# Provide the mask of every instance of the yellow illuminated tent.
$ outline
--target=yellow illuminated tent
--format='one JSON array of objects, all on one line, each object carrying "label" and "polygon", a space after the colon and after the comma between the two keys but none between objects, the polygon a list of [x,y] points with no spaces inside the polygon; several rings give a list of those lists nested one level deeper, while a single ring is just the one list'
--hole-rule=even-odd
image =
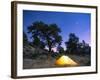
[{"label": "yellow illuminated tent", "polygon": [[67,56],[64,55],[62,56],[58,59],[56,60],[55,64],[58,66],[77,66],[78,64],[73,60]]}]

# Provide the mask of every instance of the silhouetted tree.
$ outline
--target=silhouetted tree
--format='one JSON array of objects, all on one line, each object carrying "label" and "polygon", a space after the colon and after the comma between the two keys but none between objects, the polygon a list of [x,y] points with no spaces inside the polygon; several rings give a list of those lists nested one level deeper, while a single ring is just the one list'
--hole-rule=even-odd
[{"label": "silhouetted tree", "polygon": [[64,54],[64,49],[61,45],[60,43],[57,48],[58,53],[60,54]]},{"label": "silhouetted tree", "polygon": [[89,44],[87,44],[83,39],[82,42],[78,44],[78,49],[77,49],[79,54],[84,54],[82,55],[89,54],[91,53],[91,46],[90,48]]},{"label": "silhouetted tree", "polygon": [[[52,52],[52,48],[58,45],[62,40],[62,37],[58,34],[61,32],[60,28],[57,28],[59,27],[55,24],[49,24],[51,25],[46,24],[41,21],[36,21],[38,22],[35,22],[31,25],[28,27],[29,34],[30,32],[32,35],[33,42],[37,44],[41,44],[42,46],[41,41],[47,48],[48,46],[49,52],[50,54]],[[36,43],[37,42],[39,43]]]},{"label": "silhouetted tree", "polygon": [[39,41],[41,40],[36,36],[36,38],[35,36],[32,43],[31,43],[34,47],[44,49],[45,47],[45,45],[43,41]]},{"label": "silhouetted tree", "polygon": [[70,54],[76,53],[82,55],[90,54],[91,52],[91,46],[90,48],[89,44],[87,44],[83,39],[82,42],[79,42],[79,38],[73,33],[70,33],[69,36],[69,38],[67,42],[65,42],[66,47],[67,49],[67,53],[72,53]]},{"label": "silhouetted tree", "polygon": [[77,49],[77,46],[79,42],[79,38],[73,33],[70,33],[69,36],[69,38],[67,42],[65,42],[65,43],[67,50],[68,53],[73,53],[71,54],[76,53]]},{"label": "silhouetted tree", "polygon": [[24,31],[23,33],[23,44],[24,44],[28,43],[28,39],[26,34],[25,33]]}]

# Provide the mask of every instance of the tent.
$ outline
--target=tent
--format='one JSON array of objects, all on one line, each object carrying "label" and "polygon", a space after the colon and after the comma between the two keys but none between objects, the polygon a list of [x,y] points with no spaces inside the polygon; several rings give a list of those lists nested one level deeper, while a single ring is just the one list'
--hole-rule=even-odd
[{"label": "tent", "polygon": [[69,57],[65,55],[64,55],[62,56],[56,60],[55,65],[60,66],[77,66],[79,64],[77,63]]}]

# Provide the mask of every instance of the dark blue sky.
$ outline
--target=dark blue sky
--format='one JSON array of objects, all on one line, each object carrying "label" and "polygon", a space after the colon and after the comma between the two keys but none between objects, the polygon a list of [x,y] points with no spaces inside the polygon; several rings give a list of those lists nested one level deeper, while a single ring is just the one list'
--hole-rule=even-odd
[{"label": "dark blue sky", "polygon": [[[55,23],[59,26],[57,27],[60,27],[62,32],[61,33],[63,39],[62,46],[65,47],[64,42],[68,40],[69,36],[68,38],[69,33],[75,33],[77,37],[78,36],[80,40],[80,42],[83,40],[85,40],[85,42],[90,44],[90,30],[91,32],[90,28],[91,24],[90,26],[91,22],[91,15],[87,13],[76,13],[72,12],[74,13],[68,12],[59,12],[43,11],[37,11],[23,10],[23,27],[25,32],[27,33],[27,27],[33,23],[33,22],[38,21],[42,21],[47,24],[50,24]],[[31,35],[26,34],[29,36]]]}]

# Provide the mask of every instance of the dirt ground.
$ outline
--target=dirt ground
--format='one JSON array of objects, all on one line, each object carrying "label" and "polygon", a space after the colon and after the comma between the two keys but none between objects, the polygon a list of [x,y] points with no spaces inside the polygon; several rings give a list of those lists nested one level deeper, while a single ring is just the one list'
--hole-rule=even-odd
[{"label": "dirt ground", "polygon": [[46,60],[42,60],[36,59],[38,60],[30,59],[24,59],[23,69],[24,68],[25,69],[38,68],[42,68],[55,67],[54,62],[56,61],[54,60],[53,60],[49,62]]}]

